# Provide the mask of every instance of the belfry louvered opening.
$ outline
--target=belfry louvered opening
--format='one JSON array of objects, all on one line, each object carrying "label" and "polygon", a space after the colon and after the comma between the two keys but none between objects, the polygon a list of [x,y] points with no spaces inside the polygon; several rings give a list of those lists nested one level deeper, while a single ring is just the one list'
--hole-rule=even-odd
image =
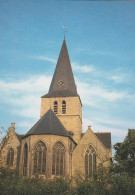
[{"label": "belfry louvered opening", "polygon": [[58,112],[58,102],[56,100],[54,103],[54,113],[57,114]]},{"label": "belfry louvered opening", "polygon": [[90,145],[87,149],[85,155],[85,172],[87,177],[91,178],[92,177],[94,172],[96,169],[96,153],[93,147]]},{"label": "belfry louvered opening", "polygon": [[62,102],[62,114],[66,114],[66,101],[64,99]]}]

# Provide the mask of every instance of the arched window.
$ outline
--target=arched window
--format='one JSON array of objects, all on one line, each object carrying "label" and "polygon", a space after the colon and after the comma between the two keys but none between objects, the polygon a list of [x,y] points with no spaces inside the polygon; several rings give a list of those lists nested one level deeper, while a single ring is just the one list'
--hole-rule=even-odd
[{"label": "arched window", "polygon": [[14,151],[11,147],[8,151],[7,156],[7,165],[9,166],[13,166],[14,155]]},{"label": "arched window", "polygon": [[37,143],[36,144],[34,148],[34,171],[33,169],[34,174],[36,173],[40,174],[45,175],[46,169],[46,152],[47,150],[45,144],[41,141],[40,141]]},{"label": "arched window", "polygon": [[27,170],[28,156],[28,146],[25,142],[24,148],[24,152],[23,165],[23,175],[26,176],[27,176]]},{"label": "arched window", "polygon": [[58,110],[58,104],[56,100],[54,103],[54,113],[57,114]]},{"label": "arched window", "polygon": [[86,151],[85,158],[85,172],[87,177],[91,178],[93,174],[96,169],[96,153],[93,147],[90,145]]},{"label": "arched window", "polygon": [[62,114],[66,114],[66,101],[64,99],[62,102]]},{"label": "arched window", "polygon": [[53,149],[53,153],[52,164],[52,175],[56,175],[57,176],[59,175],[64,176],[65,172],[65,149],[64,145],[60,142],[58,142],[54,145]]}]

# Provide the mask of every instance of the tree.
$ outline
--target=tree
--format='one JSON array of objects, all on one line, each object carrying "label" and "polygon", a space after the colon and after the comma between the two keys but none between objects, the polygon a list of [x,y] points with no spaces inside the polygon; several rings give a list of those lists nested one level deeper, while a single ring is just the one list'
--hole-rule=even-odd
[{"label": "tree", "polygon": [[126,136],[124,141],[121,143],[116,143],[114,146],[115,152],[116,150],[114,157],[114,158],[116,161],[115,166],[114,164],[114,168],[115,172],[119,173],[124,172],[128,173],[128,175],[134,177],[135,175],[135,129],[129,129],[128,132],[127,136]]},{"label": "tree", "polygon": [[12,139],[13,135],[10,134],[12,133],[10,133],[12,129],[12,127],[9,127],[7,130],[3,127],[1,127],[0,132],[0,167],[4,166],[3,165],[3,162],[5,162],[2,157],[2,151],[5,146],[8,145],[10,140]]}]

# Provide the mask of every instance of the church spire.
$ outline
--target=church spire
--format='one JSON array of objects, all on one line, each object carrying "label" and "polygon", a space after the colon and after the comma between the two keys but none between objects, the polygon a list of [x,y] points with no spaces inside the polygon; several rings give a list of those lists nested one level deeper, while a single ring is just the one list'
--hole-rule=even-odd
[{"label": "church spire", "polygon": [[64,38],[62,46],[60,53],[55,70],[52,80],[49,90],[48,94],[42,97],[59,97],[74,96],[78,96],[75,82],[74,78],[70,61],[66,44],[65,38]]}]

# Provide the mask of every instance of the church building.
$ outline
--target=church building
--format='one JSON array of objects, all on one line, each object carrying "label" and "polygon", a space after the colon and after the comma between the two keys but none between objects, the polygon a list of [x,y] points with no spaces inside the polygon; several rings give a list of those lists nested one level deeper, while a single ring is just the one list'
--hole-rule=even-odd
[{"label": "church building", "polygon": [[66,44],[65,38],[64,38],[54,74],[50,85],[48,93],[41,97],[40,119],[33,126],[25,135],[20,135],[15,132],[15,123],[11,123],[11,126],[9,132],[6,137],[6,142],[3,141],[0,146],[1,147],[0,158],[1,166],[7,166],[18,169],[20,174],[26,176],[33,177],[37,174],[41,177],[48,178],[52,178],[56,176],[72,176],[78,173],[91,177],[99,164],[103,164],[104,166],[108,166],[112,157],[111,140],[111,133],[108,132],[94,133],[89,125],[84,134],[82,131],[82,103],[79,94],[77,93],[77,89],[74,78]]}]

